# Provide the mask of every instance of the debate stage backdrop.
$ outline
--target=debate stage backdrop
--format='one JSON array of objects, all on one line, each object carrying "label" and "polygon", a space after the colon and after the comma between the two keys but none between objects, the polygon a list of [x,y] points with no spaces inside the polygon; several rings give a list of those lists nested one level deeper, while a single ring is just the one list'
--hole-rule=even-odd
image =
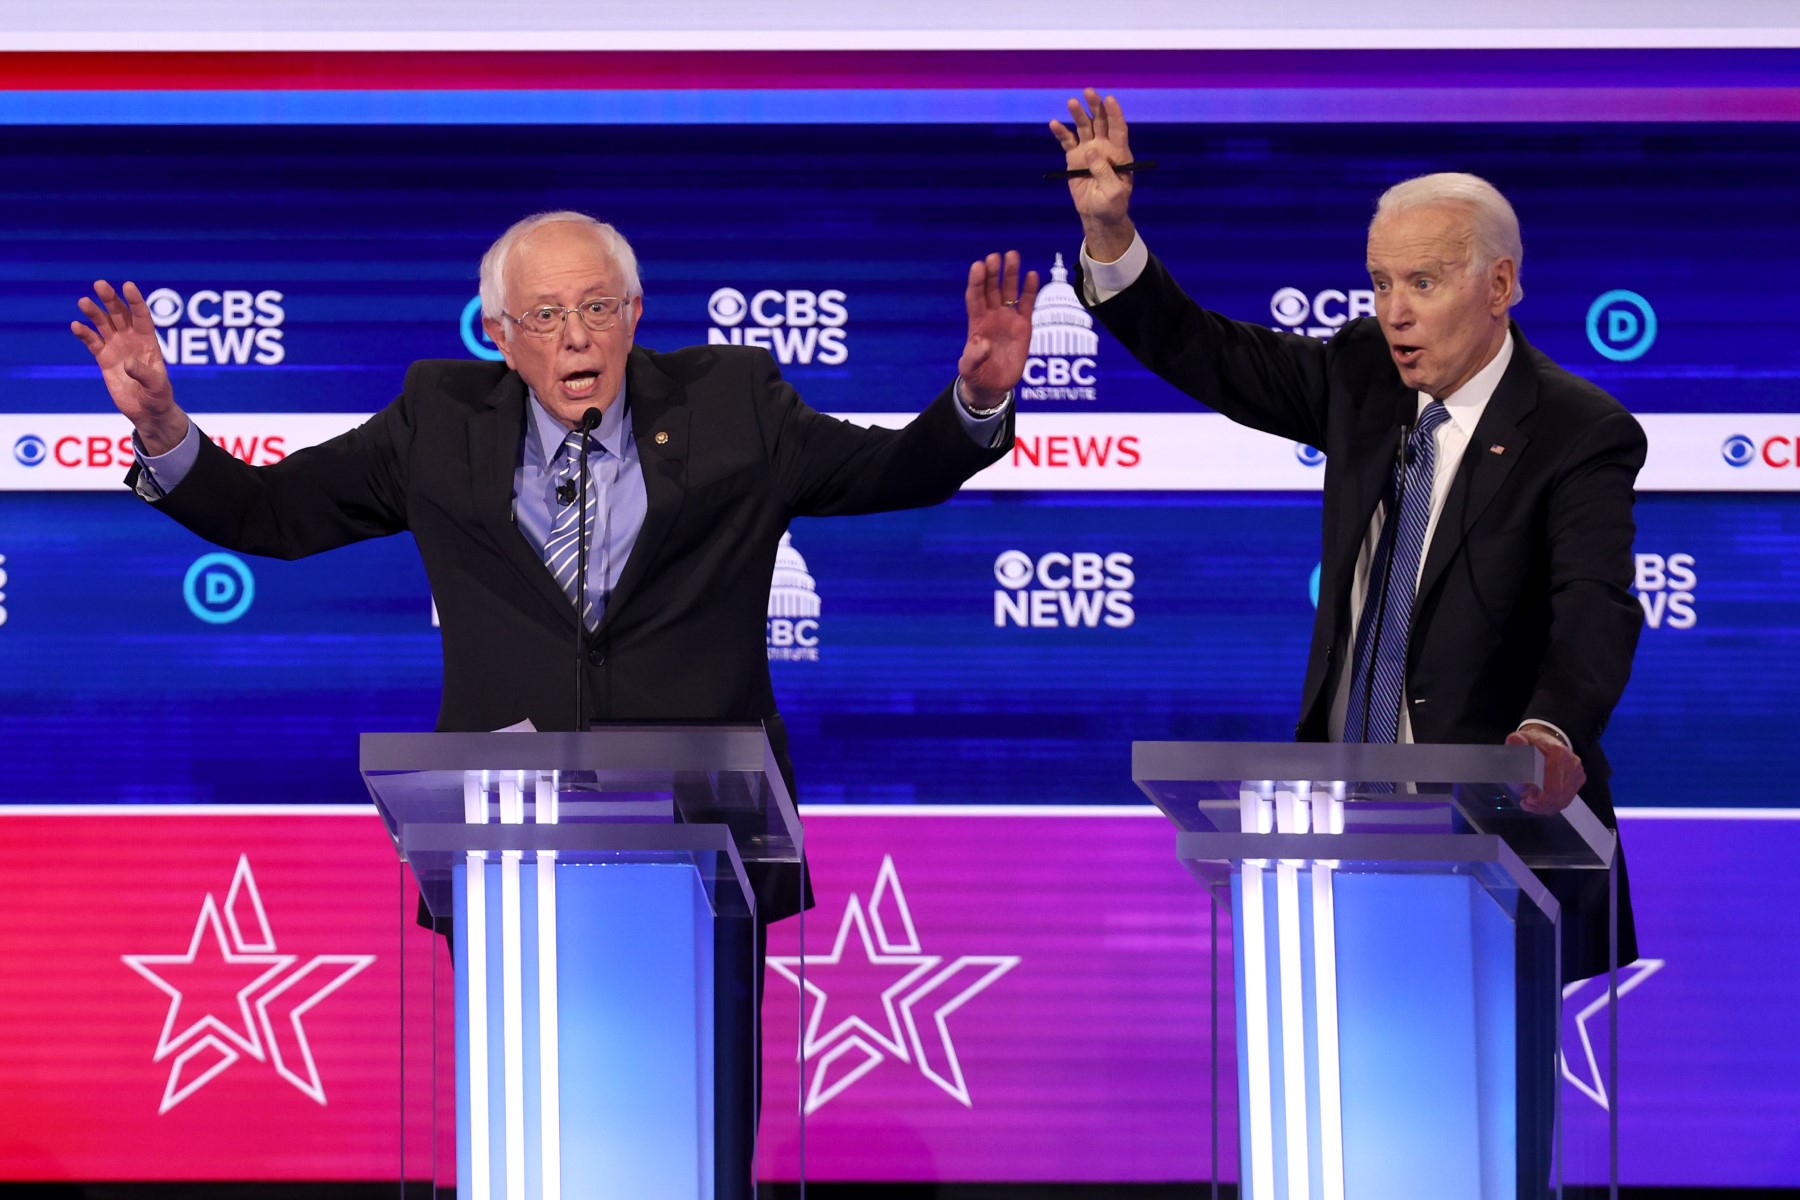
[{"label": "debate stage backdrop", "polygon": [[[15,804],[340,804],[361,802],[356,735],[432,727],[441,667],[431,598],[411,541],[404,535],[289,564],[218,553],[126,493],[127,431],[67,323],[93,279],[135,279],[148,293],[181,403],[235,455],[265,464],[350,426],[391,399],[411,359],[496,356],[474,320],[475,262],[498,230],[528,212],[573,206],[615,223],[637,248],[646,293],[639,341],[659,349],[718,340],[765,346],[814,408],[876,422],[917,411],[951,380],[962,337],[961,282],[972,257],[1012,247],[1045,279],[1013,456],[940,509],[794,524],[771,590],[767,648],[806,803],[1132,805],[1131,740],[1291,737],[1317,580],[1320,458],[1312,449],[1233,429],[1150,376],[1080,310],[1063,278],[1080,240],[1043,112],[862,97],[834,124],[829,104],[694,101],[669,119],[630,99],[618,124],[556,112],[557,94],[462,93],[432,109],[416,96],[354,90],[279,104],[262,93],[119,93],[127,123],[106,128],[87,94],[0,93],[0,232],[0,800]],[[1167,90],[1146,97],[1133,148],[1159,162],[1133,200],[1143,236],[1194,296],[1231,316],[1321,337],[1373,307],[1360,255],[1374,196],[1391,181],[1432,169],[1474,170],[1508,193],[1524,225],[1522,330],[1535,346],[1613,393],[1644,420],[1652,443],[1638,504],[1636,593],[1647,615],[1633,679],[1606,737],[1622,806],[1786,809],[1800,695],[1800,340],[1797,127],[1774,112],[1712,122],[1589,106],[1541,120],[1517,102],[1488,122],[1333,116],[1328,95],[1286,119],[1186,120]],[[1780,1151],[1757,1182],[1800,1184],[1800,1153],[1775,1119]],[[1701,986],[1671,1013],[1701,1024],[1727,1019]],[[1794,987],[1791,949],[1776,974]]]}]

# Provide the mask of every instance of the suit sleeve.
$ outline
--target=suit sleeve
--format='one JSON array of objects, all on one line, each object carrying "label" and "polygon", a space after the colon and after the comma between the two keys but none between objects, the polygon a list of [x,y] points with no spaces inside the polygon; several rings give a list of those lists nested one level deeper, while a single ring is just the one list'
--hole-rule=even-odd
[{"label": "suit sleeve", "polygon": [[1152,255],[1140,276],[1124,291],[1090,310],[1144,366],[1192,398],[1239,423],[1295,441],[1324,448],[1326,436],[1328,342],[1225,318],[1200,306],[1181,289],[1158,258]]},{"label": "suit sleeve", "polygon": [[1585,758],[1605,728],[1627,682],[1643,619],[1641,607],[1632,594],[1635,478],[1646,457],[1646,440],[1637,421],[1621,409],[1596,422],[1573,446],[1553,488],[1547,518],[1551,621],[1544,657],[1526,717],[1552,722],[1568,735],[1577,754]]},{"label": "suit sleeve", "polygon": [[413,368],[402,396],[358,427],[319,445],[304,448],[269,466],[253,468],[203,438],[193,468],[156,506],[207,541],[234,551],[284,559],[299,558],[361,540],[401,532],[406,526],[406,458],[412,435]]},{"label": "suit sleeve", "polygon": [[773,468],[776,487],[789,516],[849,515],[936,505],[952,497],[967,479],[1011,450],[1014,424],[1010,407],[999,435],[991,447],[977,444],[958,414],[952,388],[946,388],[923,412],[902,429],[867,428],[821,414],[804,403],[793,387],[781,378],[773,357],[761,352],[752,358],[752,381],[763,439]]}]

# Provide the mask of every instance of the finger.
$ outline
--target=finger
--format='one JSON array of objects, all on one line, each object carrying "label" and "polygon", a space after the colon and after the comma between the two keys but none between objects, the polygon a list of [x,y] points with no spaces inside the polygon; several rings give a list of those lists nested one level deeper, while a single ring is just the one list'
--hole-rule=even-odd
[{"label": "finger", "polygon": [[968,315],[971,321],[977,320],[984,308],[984,298],[986,283],[985,263],[976,260],[970,267],[965,293],[965,298]]},{"label": "finger", "polygon": [[1068,102],[1069,109],[1079,140],[1084,142],[1092,139],[1094,135],[1091,118],[1079,99],[1071,98]]},{"label": "finger", "polygon": [[1104,103],[1104,110],[1107,116],[1107,125],[1112,142],[1119,150],[1125,161],[1131,161],[1128,146],[1128,128],[1122,113],[1122,109],[1116,97],[1108,95]]},{"label": "finger", "polygon": [[1102,140],[1108,139],[1110,130],[1107,110],[1099,95],[1095,89],[1089,88],[1083,93],[1092,115],[1095,137]]},{"label": "finger", "polygon": [[128,326],[129,319],[125,305],[111,285],[103,280],[95,282],[95,290],[106,310],[113,319],[115,328],[124,328]]},{"label": "finger", "polygon": [[1019,300],[1019,280],[1020,256],[1016,250],[1006,252],[1003,259],[1003,268],[1000,292],[1003,304],[1011,305]]},{"label": "finger", "polygon": [[97,359],[105,345],[104,341],[93,329],[78,321],[71,321],[71,331]]},{"label": "finger", "polygon": [[1052,119],[1049,123],[1049,128],[1065,152],[1073,150],[1077,147],[1079,140],[1073,132],[1060,121]]},{"label": "finger", "polygon": [[78,308],[94,325],[97,336],[104,342],[109,334],[116,330],[110,315],[97,303],[92,298],[84,296],[77,301]]},{"label": "finger", "polygon": [[984,293],[985,307],[989,309],[999,308],[1002,304],[1001,289],[1001,274],[1002,266],[1000,253],[992,253],[985,259],[986,275]]},{"label": "finger", "polygon": [[1039,288],[1039,274],[1034,270],[1026,274],[1024,290],[1020,298],[1019,313],[1029,321],[1033,311]]},{"label": "finger", "polygon": [[138,286],[130,280],[125,282],[123,292],[132,324],[138,328],[149,329],[153,323],[144,298]]}]

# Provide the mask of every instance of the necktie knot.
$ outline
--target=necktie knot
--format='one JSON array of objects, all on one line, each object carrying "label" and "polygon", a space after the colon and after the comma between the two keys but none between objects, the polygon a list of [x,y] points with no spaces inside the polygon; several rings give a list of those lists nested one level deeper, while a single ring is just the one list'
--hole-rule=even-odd
[{"label": "necktie knot", "polygon": [[1440,400],[1433,400],[1419,413],[1415,428],[1415,437],[1428,437],[1449,418],[1446,405]]}]

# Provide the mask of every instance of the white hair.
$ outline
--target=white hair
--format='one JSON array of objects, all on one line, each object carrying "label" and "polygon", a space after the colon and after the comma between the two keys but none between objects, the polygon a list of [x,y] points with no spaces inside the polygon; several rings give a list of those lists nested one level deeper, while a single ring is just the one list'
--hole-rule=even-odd
[{"label": "white hair", "polygon": [[498,318],[506,307],[503,284],[505,266],[514,247],[525,235],[542,226],[557,223],[569,223],[585,226],[592,230],[613,260],[623,277],[624,295],[622,299],[627,302],[641,295],[642,291],[635,254],[626,239],[612,226],[584,213],[564,210],[538,213],[516,222],[497,238],[484,255],[479,267],[479,291],[483,317]]},{"label": "white hair", "polygon": [[1391,213],[1418,208],[1456,206],[1465,209],[1471,217],[1472,246],[1470,267],[1483,272],[1502,257],[1513,261],[1516,276],[1509,304],[1518,305],[1524,295],[1521,283],[1523,250],[1518,219],[1511,205],[1494,186],[1473,174],[1445,172],[1415,177],[1390,187],[1379,199],[1373,221]]}]

